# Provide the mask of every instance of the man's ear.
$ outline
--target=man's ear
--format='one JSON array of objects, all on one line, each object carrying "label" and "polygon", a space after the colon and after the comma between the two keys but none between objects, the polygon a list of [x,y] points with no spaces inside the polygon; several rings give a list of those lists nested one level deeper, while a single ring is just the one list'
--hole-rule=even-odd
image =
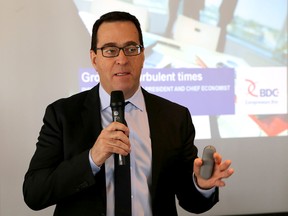
[{"label": "man's ear", "polygon": [[92,64],[95,69],[96,65],[96,61],[97,55],[95,52],[96,51],[90,50],[90,59]]}]

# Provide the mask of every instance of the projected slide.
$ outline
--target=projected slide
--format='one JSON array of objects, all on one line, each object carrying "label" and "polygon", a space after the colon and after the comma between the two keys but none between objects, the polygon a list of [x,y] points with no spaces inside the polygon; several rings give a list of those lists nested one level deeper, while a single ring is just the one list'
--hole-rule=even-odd
[{"label": "projected slide", "polygon": [[[264,5],[262,0],[256,0],[252,2],[248,0],[208,0],[204,1],[178,0],[145,1],[135,0],[93,0],[89,1],[79,0],[73,0],[79,11],[79,17],[83,22],[90,34],[94,23],[102,14],[112,10],[127,11],[137,16],[140,21],[143,32],[146,61],[141,76],[141,85],[148,91],[188,107],[193,117],[193,121],[197,130],[196,139],[208,139],[227,138],[288,136],[287,89],[287,0],[267,1]],[[89,89],[99,82],[99,77],[93,68],[82,68],[79,64],[79,85],[81,91]],[[255,13],[259,8],[263,11],[275,12],[276,16],[271,17],[264,14],[268,13]]]}]

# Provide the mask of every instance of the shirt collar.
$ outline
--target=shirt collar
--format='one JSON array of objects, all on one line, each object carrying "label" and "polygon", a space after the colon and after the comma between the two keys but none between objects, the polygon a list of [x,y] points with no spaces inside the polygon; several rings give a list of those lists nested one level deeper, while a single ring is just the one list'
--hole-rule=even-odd
[{"label": "shirt collar", "polygon": [[[141,90],[141,89],[140,85],[137,90],[134,94],[133,96],[126,100],[125,101],[125,102],[128,101],[132,104],[137,108],[142,111],[146,110],[145,109],[145,105],[144,98],[143,94]],[[110,96],[104,89],[100,83],[99,91],[99,95],[101,104],[101,111],[102,111],[110,107]]]}]

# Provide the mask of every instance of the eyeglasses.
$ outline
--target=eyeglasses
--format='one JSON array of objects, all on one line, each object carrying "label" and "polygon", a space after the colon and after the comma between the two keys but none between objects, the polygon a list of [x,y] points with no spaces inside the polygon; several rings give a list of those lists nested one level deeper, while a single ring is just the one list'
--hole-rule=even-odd
[{"label": "eyeglasses", "polygon": [[143,46],[141,45],[129,45],[121,48],[116,46],[108,46],[100,48],[96,48],[96,50],[101,50],[102,52],[103,57],[111,58],[116,57],[117,57],[122,49],[125,55],[126,56],[135,56],[140,54],[142,50]]}]

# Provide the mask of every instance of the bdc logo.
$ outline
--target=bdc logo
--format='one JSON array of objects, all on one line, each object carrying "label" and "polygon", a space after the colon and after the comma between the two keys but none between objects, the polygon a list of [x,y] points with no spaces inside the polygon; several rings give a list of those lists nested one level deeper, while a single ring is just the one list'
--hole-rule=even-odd
[{"label": "bdc logo", "polygon": [[256,87],[256,83],[251,80],[246,79],[245,81],[249,83],[248,87],[247,91],[248,89],[248,94],[254,97],[278,97],[279,93],[279,89],[278,88],[272,89],[269,88],[265,89],[264,88],[257,90]]},{"label": "bdc logo", "polygon": [[260,89],[260,97],[278,97],[279,93],[279,91],[276,87],[276,89]]}]

